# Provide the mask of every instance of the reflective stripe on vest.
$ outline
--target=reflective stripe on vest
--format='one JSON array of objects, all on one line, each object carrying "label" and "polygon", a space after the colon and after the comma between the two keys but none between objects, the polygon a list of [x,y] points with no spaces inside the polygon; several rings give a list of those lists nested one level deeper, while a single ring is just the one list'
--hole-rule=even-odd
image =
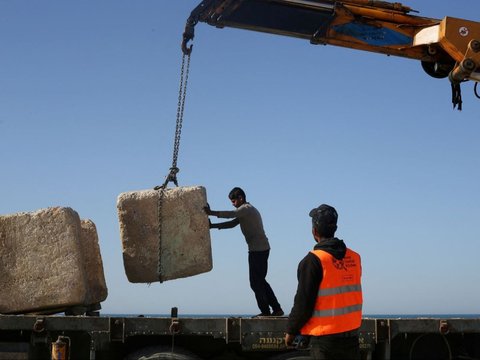
[{"label": "reflective stripe on vest", "polygon": [[359,328],[361,324],[362,305],[361,272],[361,265],[360,256],[348,248],[344,259],[340,261],[335,259],[331,254],[321,250],[315,250],[311,252],[318,257],[322,263],[323,277],[318,292],[314,311],[311,317],[301,330],[302,335],[312,335],[316,336],[334,334],[353,330]]}]

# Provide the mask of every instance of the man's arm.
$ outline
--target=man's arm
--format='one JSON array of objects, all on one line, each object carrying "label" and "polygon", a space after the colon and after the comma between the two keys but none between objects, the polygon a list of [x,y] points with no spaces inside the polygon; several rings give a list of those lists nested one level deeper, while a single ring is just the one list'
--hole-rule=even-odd
[{"label": "man's arm", "polygon": [[235,212],[231,212],[232,216],[221,216],[225,213],[230,213],[230,212],[224,211],[217,211],[211,210],[209,205],[207,204],[208,205],[204,207],[204,210],[208,216],[209,215],[219,217],[234,218],[233,220],[221,223],[212,224],[209,219],[210,228],[225,229],[233,228],[239,224],[239,220],[233,215],[237,214]]},{"label": "man's arm", "polygon": [[294,304],[289,316],[286,332],[288,336],[290,341],[292,337],[291,335],[298,335],[301,329],[311,317],[314,310],[316,300],[319,288],[323,275],[323,270],[320,262],[314,254],[310,253],[300,262],[297,273],[298,281],[297,291],[294,300]]},{"label": "man's arm", "polygon": [[239,214],[237,210],[229,211],[219,211],[211,210],[211,209],[208,203],[207,206],[204,207],[204,210],[207,215],[213,216],[221,218],[237,218]]},{"label": "man's arm", "polygon": [[239,224],[239,220],[236,218],[230,221],[219,223],[214,224],[210,222],[210,228],[225,229],[233,228]]}]

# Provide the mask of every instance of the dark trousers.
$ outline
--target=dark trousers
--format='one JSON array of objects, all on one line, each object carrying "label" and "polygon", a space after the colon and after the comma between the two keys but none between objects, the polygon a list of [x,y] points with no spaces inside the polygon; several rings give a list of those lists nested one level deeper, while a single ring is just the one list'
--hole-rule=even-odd
[{"label": "dark trousers", "polygon": [[310,345],[311,347],[310,354],[313,360],[332,360],[336,359],[340,360],[359,360],[361,359],[358,336],[343,337],[339,337],[335,335],[329,335],[325,336],[312,336],[310,339]]},{"label": "dark trousers", "polygon": [[250,285],[255,295],[258,306],[262,314],[270,314],[270,306],[275,311],[280,310],[281,307],[269,283],[265,280],[268,269],[268,264],[269,250],[264,251],[255,251],[249,252],[248,260],[249,262],[249,275]]}]

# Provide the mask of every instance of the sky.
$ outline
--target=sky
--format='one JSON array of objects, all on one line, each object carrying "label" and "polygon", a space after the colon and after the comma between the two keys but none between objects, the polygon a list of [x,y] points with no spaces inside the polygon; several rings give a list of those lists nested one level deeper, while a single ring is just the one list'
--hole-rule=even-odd
[{"label": "sky", "polygon": [[[463,84],[464,111],[452,110],[449,80],[434,79],[425,74],[417,61],[328,46],[312,46],[308,41],[235,29],[217,29],[201,22],[196,28],[178,163],[180,186],[205,186],[208,200],[213,210],[231,210],[228,192],[237,185],[245,189],[247,200],[260,210],[271,246],[268,279],[286,313],[292,308],[298,262],[314,247],[308,211],[324,202],[335,207],[339,214],[337,236],[362,255],[364,314],[480,314],[480,273],[477,268],[480,245],[480,141],[480,101],[473,95],[473,83]],[[247,245],[239,229],[211,231],[213,271],[192,277],[148,285],[129,283],[124,272],[116,200],[122,192],[149,189],[162,183],[171,165],[181,63],[180,45],[185,21],[200,0],[162,0],[44,1],[0,0],[0,215],[32,211],[53,206],[69,206],[96,224],[109,296],[102,306],[103,314],[168,314],[171,307],[179,307],[179,314],[254,314],[259,312],[248,283]],[[413,0],[404,3],[430,18],[450,16],[479,21],[480,2],[468,0]]]}]

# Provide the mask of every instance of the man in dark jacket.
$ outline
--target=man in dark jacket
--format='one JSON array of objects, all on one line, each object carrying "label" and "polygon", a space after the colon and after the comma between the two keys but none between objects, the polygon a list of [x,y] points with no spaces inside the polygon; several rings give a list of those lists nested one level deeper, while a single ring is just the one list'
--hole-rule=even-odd
[{"label": "man in dark jacket", "polygon": [[286,345],[291,347],[296,336],[300,334],[310,336],[311,356],[315,359],[360,359],[358,332],[361,322],[362,307],[361,274],[361,265],[360,256],[355,252],[347,248],[344,242],[334,237],[337,226],[338,214],[333,207],[323,204],[309,213],[312,218],[312,234],[317,243],[312,251],[299,263],[297,275],[298,279],[298,287],[294,300],[294,304],[289,316],[285,339]]}]

